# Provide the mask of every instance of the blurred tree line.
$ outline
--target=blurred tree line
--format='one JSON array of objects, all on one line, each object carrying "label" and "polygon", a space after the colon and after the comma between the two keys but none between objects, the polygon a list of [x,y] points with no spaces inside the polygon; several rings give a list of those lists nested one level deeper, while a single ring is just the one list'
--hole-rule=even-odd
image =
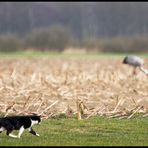
[{"label": "blurred tree line", "polygon": [[134,51],[144,51],[148,50],[148,38],[148,16],[147,18],[148,10],[148,2],[0,2],[0,51],[13,51],[22,49],[33,48],[44,51],[45,50],[56,50],[61,51],[65,48],[69,46],[80,47],[92,48],[104,51],[127,51],[125,50]]}]

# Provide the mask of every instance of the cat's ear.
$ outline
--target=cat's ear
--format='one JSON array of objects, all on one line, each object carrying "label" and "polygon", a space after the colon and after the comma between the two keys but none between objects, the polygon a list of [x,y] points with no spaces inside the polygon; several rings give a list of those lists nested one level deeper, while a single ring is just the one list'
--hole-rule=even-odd
[{"label": "cat's ear", "polygon": [[32,115],[37,116],[39,115],[35,113],[31,113],[33,114]]}]

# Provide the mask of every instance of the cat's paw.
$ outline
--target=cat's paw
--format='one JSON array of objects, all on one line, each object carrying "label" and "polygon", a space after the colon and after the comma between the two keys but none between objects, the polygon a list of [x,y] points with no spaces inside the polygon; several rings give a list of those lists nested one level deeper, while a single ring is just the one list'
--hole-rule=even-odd
[{"label": "cat's paw", "polygon": [[36,136],[41,136],[38,134],[36,134]]}]

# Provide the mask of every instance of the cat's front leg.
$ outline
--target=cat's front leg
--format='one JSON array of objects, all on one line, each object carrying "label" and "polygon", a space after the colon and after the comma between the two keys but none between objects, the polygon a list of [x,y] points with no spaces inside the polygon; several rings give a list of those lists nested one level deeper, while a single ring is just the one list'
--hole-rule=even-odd
[{"label": "cat's front leg", "polygon": [[28,129],[30,133],[36,136],[41,136],[33,130],[31,126],[29,129]]}]

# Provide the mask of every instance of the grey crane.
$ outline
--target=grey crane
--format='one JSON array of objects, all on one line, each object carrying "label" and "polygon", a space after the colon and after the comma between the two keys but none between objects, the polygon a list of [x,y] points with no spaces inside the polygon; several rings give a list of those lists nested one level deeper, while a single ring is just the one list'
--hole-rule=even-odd
[{"label": "grey crane", "polygon": [[132,55],[124,57],[123,61],[122,62],[123,64],[127,64],[133,66],[134,70],[133,68],[133,74],[136,74],[137,73],[136,70],[138,68],[147,75],[148,75],[148,70],[147,70],[143,68],[144,62],[144,60],[137,56],[133,56]]}]

